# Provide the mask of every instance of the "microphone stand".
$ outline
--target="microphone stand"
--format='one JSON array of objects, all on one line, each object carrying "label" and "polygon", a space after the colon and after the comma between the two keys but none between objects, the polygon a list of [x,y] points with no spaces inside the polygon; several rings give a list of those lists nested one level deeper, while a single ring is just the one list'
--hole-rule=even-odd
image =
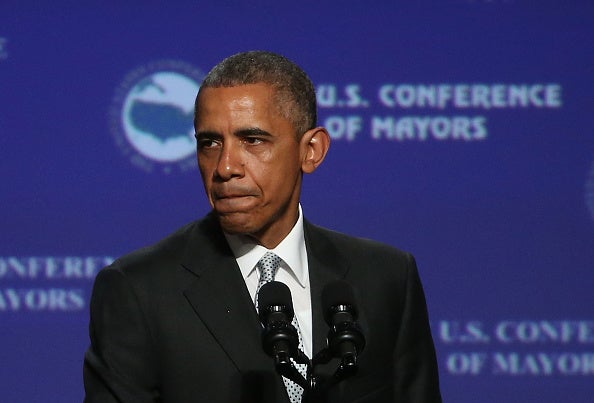
[{"label": "microphone stand", "polygon": [[[298,337],[297,330],[290,322],[293,317],[293,311],[289,288],[285,284],[272,281],[266,284],[260,290],[262,301],[266,298],[268,308],[259,312],[260,319],[264,327],[262,339],[265,352],[274,359],[275,368],[277,372],[303,388],[302,403],[324,403],[327,399],[325,398],[330,387],[347,378],[354,375],[358,370],[357,357],[365,345],[365,339],[361,327],[355,322],[356,316],[356,310],[354,304],[342,303],[338,304],[330,303],[324,303],[329,309],[330,318],[325,318],[330,327],[327,338],[327,347],[322,350],[311,360],[298,348]],[[348,302],[355,299],[347,283],[337,282],[329,288],[328,294],[331,302],[338,296],[344,299]],[[334,358],[341,360],[332,377],[318,380],[315,375],[315,369],[317,365],[329,363]],[[305,378],[296,368],[293,362],[307,366]]]},{"label": "microphone stand", "polygon": [[[335,348],[336,343],[329,339],[329,347],[323,349],[311,360],[299,349],[291,355],[295,355],[292,360],[290,354],[283,352],[274,355],[275,367],[278,373],[294,382],[303,388],[302,403],[322,403],[326,401],[326,395],[328,390],[334,385],[347,378],[356,374],[358,367],[356,354],[348,354],[338,355]],[[337,357],[341,360],[331,378],[319,379],[314,374],[316,366],[329,363],[332,359]],[[297,363],[306,365],[307,369],[306,378],[295,367],[293,360]],[[334,334],[331,330],[330,335]]]},{"label": "microphone stand", "polygon": [[[341,381],[356,374],[358,369],[357,358],[358,352],[363,349],[365,342],[363,334],[359,326],[354,322],[343,322],[333,325],[328,334],[327,342],[329,346],[322,350],[312,359],[308,369],[309,388],[304,388],[302,403],[322,403],[326,401],[326,394],[329,389]],[[340,359],[339,365],[332,376],[321,381],[315,377],[314,372],[316,366],[329,363],[334,358]]]},{"label": "microphone stand", "polygon": [[279,374],[289,379],[300,386],[304,389],[304,393],[311,388],[310,381],[311,363],[307,356],[299,349],[296,356],[294,359],[296,363],[307,365],[307,379],[300,373],[294,365],[289,356],[282,360],[282,362],[275,358],[275,368]]}]

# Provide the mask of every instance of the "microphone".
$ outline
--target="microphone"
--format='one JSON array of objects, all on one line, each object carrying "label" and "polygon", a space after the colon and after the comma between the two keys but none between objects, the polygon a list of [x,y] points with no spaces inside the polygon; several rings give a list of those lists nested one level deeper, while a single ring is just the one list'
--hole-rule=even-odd
[{"label": "microphone", "polygon": [[356,322],[358,315],[353,288],[346,281],[336,281],[328,284],[323,290],[322,295],[322,306],[324,310],[324,318],[330,329],[328,336],[328,348],[331,354],[335,357],[341,359],[341,364],[339,370],[342,376],[347,376],[355,373],[357,369],[357,359],[365,345],[365,339],[361,328]]},{"label": "microphone", "polygon": [[277,370],[282,373],[285,370],[293,366],[289,358],[297,356],[298,344],[298,335],[296,329],[291,324],[294,314],[290,290],[283,282],[272,281],[263,285],[260,289],[258,293],[259,316],[264,328],[263,336],[262,338],[264,351],[274,359]]}]

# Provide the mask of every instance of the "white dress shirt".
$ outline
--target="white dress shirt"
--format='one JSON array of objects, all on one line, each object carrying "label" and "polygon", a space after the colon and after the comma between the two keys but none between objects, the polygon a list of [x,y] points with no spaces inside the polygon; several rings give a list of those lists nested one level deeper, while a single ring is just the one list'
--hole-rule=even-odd
[{"label": "white dress shirt", "polygon": [[260,275],[260,271],[256,269],[257,262],[269,251],[273,252],[282,259],[280,266],[274,280],[285,283],[290,288],[295,313],[302,336],[303,350],[308,357],[312,358],[312,324],[311,301],[307,254],[304,236],[302,208],[299,204],[299,214],[298,221],[288,235],[281,242],[278,246],[270,250],[258,244],[249,236],[224,234],[234,254],[253,302],[255,303],[255,296]]}]

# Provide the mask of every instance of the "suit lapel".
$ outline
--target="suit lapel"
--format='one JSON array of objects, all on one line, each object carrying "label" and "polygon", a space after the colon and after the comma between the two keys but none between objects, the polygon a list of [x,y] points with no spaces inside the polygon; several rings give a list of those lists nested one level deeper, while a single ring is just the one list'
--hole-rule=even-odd
[{"label": "suit lapel", "polygon": [[231,360],[241,372],[246,372],[256,369],[271,368],[272,360],[263,353],[261,342],[261,325],[236,261],[214,216],[210,215],[202,221],[192,235],[184,255],[183,266],[198,277],[183,293],[197,314]]},{"label": "suit lapel", "polygon": [[[357,289],[366,286],[364,278],[361,274],[366,268],[353,267],[348,257],[353,252],[344,252],[355,246],[351,239],[333,232],[313,225],[305,220],[305,237],[308,250],[308,257],[311,293],[313,337],[313,349],[314,357],[322,350],[327,347],[326,339],[329,331],[329,327],[324,320],[322,301],[322,292],[328,283],[338,280],[347,281],[353,288],[357,300]],[[329,363],[316,366],[315,373],[319,383],[323,384],[333,377],[339,364],[339,359],[332,359]],[[367,324],[363,301],[358,300],[359,316],[356,322],[361,326],[366,339],[370,342],[371,336]]]},{"label": "suit lapel", "polygon": [[[265,369],[274,371],[272,360],[263,352],[261,342],[261,325],[238,266],[215,217],[211,214],[196,226],[189,238],[182,263],[183,267],[196,275],[196,280],[183,292],[196,313],[238,369],[242,372]],[[329,326],[324,322],[321,300],[322,291],[327,284],[336,280],[344,279],[349,270],[349,264],[341,256],[334,242],[329,239],[327,231],[319,228],[304,220],[304,229],[310,278],[312,309],[313,347],[314,355],[326,347],[326,339]]]},{"label": "suit lapel", "polygon": [[344,279],[349,269],[348,263],[343,260],[337,250],[335,245],[326,237],[321,229],[304,220],[305,241],[307,250],[311,292],[312,317],[313,337],[313,352],[314,356],[321,350],[326,347],[326,339],[328,331],[328,326],[325,322],[323,315],[323,309],[321,302],[322,291],[327,284],[333,281]]}]

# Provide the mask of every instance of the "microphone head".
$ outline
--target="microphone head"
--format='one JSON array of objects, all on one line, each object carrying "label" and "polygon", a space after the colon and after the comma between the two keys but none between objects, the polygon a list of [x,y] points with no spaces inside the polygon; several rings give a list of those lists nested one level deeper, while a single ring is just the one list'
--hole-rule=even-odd
[{"label": "microphone head", "polygon": [[339,312],[347,312],[352,316],[352,320],[356,320],[358,316],[353,288],[347,282],[340,280],[329,283],[325,286],[322,292],[322,304],[324,315],[324,320],[332,327],[334,320],[334,315]]},{"label": "microphone head", "polygon": [[272,281],[263,285],[258,292],[258,306],[260,319],[264,325],[266,325],[270,314],[276,312],[282,313],[286,316],[289,323],[292,321],[294,314],[291,295],[290,291],[287,285],[281,282],[276,281]]}]

